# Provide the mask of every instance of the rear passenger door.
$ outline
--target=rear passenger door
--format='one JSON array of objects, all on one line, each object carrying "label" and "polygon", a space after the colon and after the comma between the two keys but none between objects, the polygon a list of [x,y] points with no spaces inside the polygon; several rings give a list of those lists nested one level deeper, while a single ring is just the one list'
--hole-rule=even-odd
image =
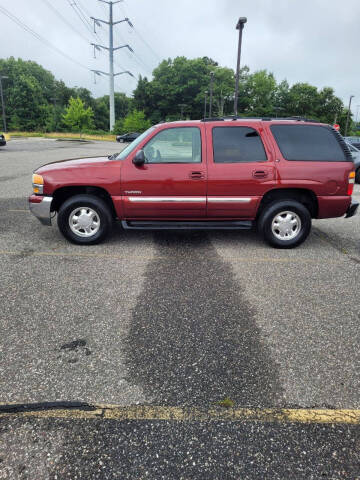
[{"label": "rear passenger door", "polygon": [[255,217],[258,204],[265,192],[272,188],[276,181],[276,172],[271,144],[267,144],[262,135],[263,129],[259,121],[248,124],[217,122],[206,126],[208,169],[208,187],[207,216],[213,218],[234,218],[251,219]]}]

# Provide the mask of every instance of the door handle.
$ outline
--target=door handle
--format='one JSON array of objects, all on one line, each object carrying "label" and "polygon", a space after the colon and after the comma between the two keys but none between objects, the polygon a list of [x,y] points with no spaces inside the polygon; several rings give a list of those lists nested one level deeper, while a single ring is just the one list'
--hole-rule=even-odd
[{"label": "door handle", "polygon": [[204,173],[200,171],[194,171],[189,174],[189,178],[194,179],[203,179],[204,177]]},{"label": "door handle", "polygon": [[252,172],[252,176],[255,178],[264,178],[268,176],[268,172],[264,170],[255,170]]}]

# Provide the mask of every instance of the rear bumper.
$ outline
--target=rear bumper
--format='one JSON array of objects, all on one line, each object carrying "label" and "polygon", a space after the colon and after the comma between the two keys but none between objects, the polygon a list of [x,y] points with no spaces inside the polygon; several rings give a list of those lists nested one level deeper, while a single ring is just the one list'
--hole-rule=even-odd
[{"label": "rear bumper", "polygon": [[359,202],[353,201],[352,201],[345,215],[345,218],[349,218],[353,216],[357,213],[357,210],[359,206]]},{"label": "rear bumper", "polygon": [[40,222],[44,225],[51,226],[51,208],[52,196],[41,196],[31,195],[29,198],[29,207],[32,214],[38,218]]}]

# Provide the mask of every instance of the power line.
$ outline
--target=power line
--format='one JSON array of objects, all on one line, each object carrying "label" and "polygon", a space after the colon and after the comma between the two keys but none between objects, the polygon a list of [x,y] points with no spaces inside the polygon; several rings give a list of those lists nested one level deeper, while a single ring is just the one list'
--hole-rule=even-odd
[{"label": "power line", "polygon": [[91,24],[88,21],[86,17],[78,6],[75,0],[68,0],[69,5],[73,8],[74,12],[76,13],[78,17],[85,27],[90,33],[93,33]]},{"label": "power line", "polygon": [[89,39],[87,38],[81,33],[68,21],[66,17],[65,17],[56,9],[54,5],[53,5],[47,0],[42,0],[58,17],[62,19],[64,23],[66,23],[71,30],[72,30],[79,36],[88,43],[89,43]]},{"label": "power line", "polygon": [[[132,60],[135,65],[135,62],[138,66],[137,68],[141,67],[142,70],[148,73],[152,74],[152,68],[148,65],[134,52],[133,51],[131,55],[127,50],[126,53],[128,57],[128,58]],[[120,41],[125,43],[126,41],[122,35],[118,32],[114,32],[114,38],[120,43],[118,39],[120,39]],[[101,6],[103,10],[107,15],[108,13],[105,6],[106,5],[101,4]],[[136,30],[133,24],[131,22],[131,26],[132,30]],[[121,68],[123,68],[117,63],[114,59],[114,63]],[[124,13],[124,10],[120,4],[120,6]],[[126,13],[123,14],[127,17]]]},{"label": "power line", "polygon": [[109,53],[109,72],[105,72],[100,70],[92,70],[95,76],[105,75],[109,77],[109,118],[110,130],[112,130],[114,126],[115,120],[114,95],[114,78],[119,75],[127,74],[133,77],[133,75],[128,69],[114,74],[114,51],[121,49],[126,48],[133,52],[133,49],[127,44],[114,47],[113,42],[113,26],[120,23],[127,22],[130,26],[132,25],[128,18],[116,21],[113,20],[113,5],[122,0],[111,1],[99,0],[109,5],[109,21],[94,17],[90,17],[94,22],[94,30],[96,24],[103,23],[108,25],[109,29],[109,42],[108,46],[92,43],[95,49],[106,49]]},{"label": "power line", "polygon": [[[158,54],[144,38],[138,31],[136,27],[134,25],[134,31],[135,33],[140,39],[148,48],[154,55],[159,61],[161,61],[161,57]],[[124,15],[128,16],[126,12],[126,10],[125,5],[121,4],[120,7],[123,11]]]},{"label": "power line", "polygon": [[43,37],[37,33],[25,24],[18,18],[14,15],[9,12],[6,8],[0,6],[0,11],[11,20],[23,29],[32,35],[38,40],[61,55],[65,58],[71,61],[84,69],[89,70],[88,68],[55,46]]}]

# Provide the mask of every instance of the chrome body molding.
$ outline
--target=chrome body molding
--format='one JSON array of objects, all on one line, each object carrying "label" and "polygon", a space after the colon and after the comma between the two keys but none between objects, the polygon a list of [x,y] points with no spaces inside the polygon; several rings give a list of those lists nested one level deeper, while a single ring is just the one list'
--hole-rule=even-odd
[{"label": "chrome body molding", "polygon": [[135,197],[129,196],[128,199],[130,202],[153,203],[162,203],[162,202],[166,203],[170,202],[181,203],[190,203],[194,202],[199,203],[206,203],[206,197],[195,197],[197,196],[192,197],[172,196],[173,197],[163,196],[156,197],[154,196],[147,196]]},{"label": "chrome body molding", "polygon": [[202,203],[207,201],[210,203],[249,203],[252,199],[249,197],[204,197],[196,196],[192,197],[172,196],[173,197],[167,196],[138,196],[136,197],[130,196],[127,197],[129,202],[154,203],[170,202],[183,203],[193,203],[191,202]]},{"label": "chrome body molding", "polygon": [[251,199],[250,197],[213,197],[209,196],[208,198],[208,202],[211,203],[248,203],[252,200]]},{"label": "chrome body molding", "polygon": [[42,198],[41,202],[37,203],[31,202],[29,203],[29,207],[32,214],[38,218],[40,222],[44,225],[51,226],[51,220],[50,216],[52,197],[50,196],[46,196]]}]

